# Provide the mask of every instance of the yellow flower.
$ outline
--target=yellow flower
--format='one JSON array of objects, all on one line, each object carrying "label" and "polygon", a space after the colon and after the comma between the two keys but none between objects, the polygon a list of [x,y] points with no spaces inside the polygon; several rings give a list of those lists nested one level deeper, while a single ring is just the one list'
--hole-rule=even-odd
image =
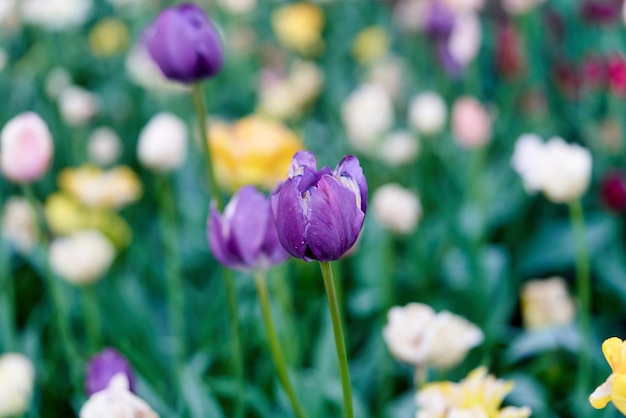
[{"label": "yellow flower", "polygon": [[121,53],[127,49],[129,41],[129,32],[127,26],[120,20],[112,18],[107,18],[99,21],[89,34],[89,42],[92,53],[97,56],[101,56],[105,57]]},{"label": "yellow flower", "polygon": [[418,410],[416,418],[445,418],[449,416],[461,416],[471,418],[527,418],[532,414],[529,407],[507,407],[500,409],[503,399],[513,388],[513,382],[501,380],[487,373],[486,367],[480,367],[470,372],[466,378],[459,383],[447,382],[440,382],[429,384],[419,391],[417,397]]},{"label": "yellow flower", "polygon": [[352,46],[352,52],[357,62],[364,65],[372,63],[383,57],[388,52],[390,41],[386,31],[382,27],[376,26],[371,26],[361,31],[356,37]]},{"label": "yellow flower", "polygon": [[128,224],[116,213],[106,209],[94,208],[89,208],[82,205],[75,199],[66,194],[57,192],[49,196],[46,200],[44,208],[47,223],[53,234],[66,236],[82,230],[95,229],[107,236],[114,244],[118,248],[124,248],[129,244],[132,238],[131,230]]},{"label": "yellow flower", "polygon": [[576,309],[575,304],[568,291],[566,283],[561,277],[552,277],[551,278],[540,280],[531,280],[525,283],[521,291],[520,299],[521,303],[521,310],[524,327],[530,330],[551,327],[565,326],[572,323],[576,314]]},{"label": "yellow flower", "polygon": [[597,409],[603,408],[611,401],[620,412],[626,415],[626,343],[617,337],[612,337],[604,341],[602,348],[604,355],[612,370],[612,373],[605,382],[601,385],[589,396],[589,400],[592,406]]},{"label": "yellow flower", "polygon": [[209,131],[209,142],[215,165],[217,179],[221,186],[230,191],[234,191],[244,185],[251,184],[270,190],[280,181],[286,178],[289,165],[294,154],[304,148],[301,140],[282,123],[258,116],[252,115],[231,124],[220,122],[213,123]]},{"label": "yellow flower", "polygon": [[104,171],[100,168],[89,164],[76,168],[66,168],[59,174],[58,181],[60,188],[77,198],[80,202],[89,207],[112,208],[120,208],[136,200],[141,196],[142,188],[137,176],[128,166],[120,166]]},{"label": "yellow flower", "polygon": [[273,29],[280,43],[287,48],[291,49],[306,55],[314,54],[323,49],[323,41],[321,34],[324,24],[324,15],[322,9],[317,5],[305,2],[299,2],[280,7],[273,13],[271,21]]}]

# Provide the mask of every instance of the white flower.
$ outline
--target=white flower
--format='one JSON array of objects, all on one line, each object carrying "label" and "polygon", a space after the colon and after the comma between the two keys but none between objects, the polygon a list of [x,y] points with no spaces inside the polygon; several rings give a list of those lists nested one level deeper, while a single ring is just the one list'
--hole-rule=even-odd
[{"label": "white flower", "polygon": [[86,230],[67,237],[53,239],[49,249],[49,258],[52,269],[57,275],[73,284],[80,285],[93,283],[104,275],[112,263],[115,255],[115,250],[111,242],[99,232],[94,230]]},{"label": "white flower", "polygon": [[372,65],[367,78],[367,82],[369,83],[378,85],[385,89],[390,97],[394,99],[398,98],[401,92],[405,73],[406,73],[404,61],[400,57],[394,56],[386,56]]},{"label": "white flower", "polygon": [[158,418],[158,414],[152,410],[147,403],[129,391],[129,383],[126,376],[122,373],[119,373],[110,380],[107,388],[92,395],[81,409],[79,417],[82,418]]},{"label": "white flower", "polygon": [[390,183],[380,187],[376,190],[372,199],[372,208],[375,218],[384,226],[394,232],[402,234],[409,234],[415,229],[421,216],[422,210],[420,202],[416,194],[394,183]]},{"label": "white flower", "polygon": [[418,139],[411,132],[405,131],[396,131],[388,133],[380,145],[379,154],[381,159],[388,164],[392,166],[398,166],[410,163],[416,159],[420,151],[420,144]]},{"label": "white flower", "polygon": [[419,133],[426,135],[433,135],[438,133],[444,128],[447,117],[447,107],[442,97],[437,92],[424,92],[415,96],[411,101],[409,107],[409,121],[412,127]]},{"label": "white flower", "polygon": [[522,315],[524,326],[528,329],[535,329],[545,327],[567,325],[573,323],[576,312],[575,304],[571,296],[569,295],[565,281],[559,277],[552,277],[552,278],[541,280],[532,280],[525,283],[521,292],[521,303]]},{"label": "white flower", "polygon": [[27,199],[19,197],[10,197],[5,204],[2,216],[2,235],[8,242],[15,246],[18,251],[24,254],[30,253],[37,243],[38,231],[36,216],[32,208]]},{"label": "white flower", "polygon": [[138,157],[140,162],[145,166],[151,169],[159,171],[171,171],[179,167],[185,160],[187,152],[187,128],[185,124],[181,119],[174,115],[169,113],[159,113],[152,118],[142,130],[139,136],[138,147]]},{"label": "white flower", "polygon": [[72,85],[72,79],[71,75],[67,69],[63,67],[54,67],[47,75],[45,81],[45,91],[48,97],[55,100],[58,98],[62,91]]},{"label": "white flower", "polygon": [[94,94],[83,88],[73,85],[71,85],[62,90],[59,96],[59,104],[60,112],[63,118],[69,125],[76,126],[85,124],[98,113],[100,105],[98,97]]},{"label": "white flower", "polygon": [[218,0],[219,5],[230,13],[235,14],[245,14],[251,12],[257,5],[257,0]]},{"label": "white flower", "polygon": [[119,158],[122,151],[122,144],[120,139],[114,130],[108,127],[101,127],[94,130],[91,134],[88,141],[88,150],[89,158],[96,163],[103,166],[109,165],[115,163]]},{"label": "white flower", "polygon": [[563,139],[556,137],[543,144],[538,136],[526,134],[521,136],[516,143],[515,149],[512,159],[512,166],[522,178],[525,188],[529,191],[542,191],[548,199],[556,203],[568,203],[581,197],[589,186],[592,164],[591,154],[588,150],[576,144],[568,144]]},{"label": "white flower", "polygon": [[428,365],[440,368],[449,368],[459,363],[470,349],[480,344],[484,338],[481,330],[465,319],[446,311],[437,314],[433,309],[426,305],[412,302],[404,307],[394,307],[388,313],[388,322],[383,331],[383,336],[391,353],[399,360],[416,366],[421,365]]},{"label": "white flower", "polygon": [[364,152],[371,152],[375,147],[376,141],[390,129],[394,121],[393,105],[390,97],[384,89],[377,85],[370,84],[366,84],[361,86],[350,94],[343,103],[342,108],[342,119],[346,129],[348,138],[353,146],[357,149]]},{"label": "white flower", "polygon": [[399,0],[394,7],[393,12],[394,19],[400,28],[406,31],[411,32],[419,31],[424,28],[428,14],[428,9],[430,6],[428,1],[420,0]]},{"label": "white flower", "polygon": [[0,356],[0,417],[22,416],[28,409],[32,394],[35,377],[35,371],[31,362],[26,356],[16,353],[8,353]]},{"label": "white flower", "polygon": [[16,0],[2,0],[0,3],[0,27],[4,26],[5,22],[9,22],[13,17],[15,10]]},{"label": "white flower", "polygon": [[449,39],[448,44],[449,53],[457,63],[464,67],[468,65],[475,57],[478,53],[481,45],[482,37],[482,31],[480,21],[476,13],[458,13],[455,17],[455,24]]},{"label": "white flower", "polygon": [[24,21],[32,24],[39,25],[47,29],[56,31],[78,26],[82,25],[86,21],[90,14],[92,7],[92,0],[23,0],[21,10]]}]

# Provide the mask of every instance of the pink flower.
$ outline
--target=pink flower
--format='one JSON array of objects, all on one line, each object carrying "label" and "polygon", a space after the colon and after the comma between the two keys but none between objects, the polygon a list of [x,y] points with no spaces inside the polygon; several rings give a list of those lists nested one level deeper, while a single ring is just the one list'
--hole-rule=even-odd
[{"label": "pink flower", "polygon": [[615,54],[608,57],[607,61],[609,84],[609,89],[613,94],[621,96],[626,95],[626,59],[623,55]]},{"label": "pink flower", "polygon": [[32,112],[25,112],[11,119],[4,127],[0,133],[0,169],[5,177],[17,183],[29,183],[37,180],[46,172],[50,165],[53,153],[53,144],[51,134],[45,122],[36,114]]},{"label": "pink flower", "polygon": [[452,128],[455,139],[459,145],[465,148],[477,148],[482,146],[490,141],[492,134],[492,121],[490,116],[484,107],[474,98],[469,96],[465,96],[458,99],[454,104],[452,110]]}]

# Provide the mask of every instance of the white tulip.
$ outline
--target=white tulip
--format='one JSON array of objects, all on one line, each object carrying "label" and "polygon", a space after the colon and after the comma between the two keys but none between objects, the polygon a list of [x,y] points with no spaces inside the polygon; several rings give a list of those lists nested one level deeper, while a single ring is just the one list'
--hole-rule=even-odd
[{"label": "white tulip", "polygon": [[94,130],[91,134],[88,140],[88,152],[90,160],[91,160],[100,165],[105,166],[113,164],[117,162],[122,152],[122,144],[120,139],[114,130],[108,127],[101,127]]},{"label": "white tulip", "polygon": [[11,197],[6,201],[2,215],[2,236],[21,253],[26,254],[30,253],[37,243],[38,231],[36,216],[30,204],[27,199],[19,197]]},{"label": "white tulip", "polygon": [[49,249],[49,259],[52,270],[59,276],[72,284],[83,285],[93,283],[102,277],[110,267],[115,256],[115,249],[112,243],[100,232],[93,230],[86,230],[67,237],[53,239]]},{"label": "white tulip", "polygon": [[420,144],[418,138],[410,132],[406,131],[395,131],[388,134],[384,139],[380,145],[379,154],[381,159],[388,164],[392,166],[399,166],[407,164],[413,161],[418,157],[420,150]]},{"label": "white tulip", "polygon": [[110,379],[107,388],[92,395],[83,406],[79,414],[80,418],[158,418],[158,414],[150,408],[147,403],[129,391],[129,383],[126,376],[121,372]]},{"label": "white tulip", "polygon": [[21,10],[23,18],[25,22],[41,26],[49,30],[57,31],[80,26],[86,21],[90,14],[93,5],[91,0],[23,0]]},{"label": "white tulip", "polygon": [[31,362],[26,356],[16,353],[8,353],[0,356],[0,417],[5,417],[20,416],[28,410],[32,394],[35,377],[35,371]]},{"label": "white tulip", "polygon": [[409,107],[409,121],[411,125],[417,132],[427,136],[437,134],[444,128],[447,118],[447,107],[445,102],[441,96],[435,92],[424,92],[415,96],[411,101]]},{"label": "white tulip", "polygon": [[73,85],[71,85],[62,90],[59,96],[59,103],[60,112],[64,120],[70,125],[75,126],[84,125],[98,113],[100,106],[100,102],[97,96],[91,92],[83,88]]},{"label": "white tulip", "polygon": [[378,222],[387,228],[394,232],[402,234],[409,234],[416,228],[422,213],[422,209],[420,201],[416,194],[404,188],[398,184],[391,183],[380,187],[375,192],[372,199],[372,208],[374,215]]},{"label": "white tulip", "polygon": [[547,162],[545,169],[545,177],[543,181],[543,190],[548,199],[556,203],[565,203],[573,201],[581,197],[588,188],[590,181],[592,165],[592,160],[591,153],[587,149],[575,144],[569,144],[559,137],[550,139],[546,144]]},{"label": "white tulip", "polygon": [[559,277],[552,277],[552,278],[541,280],[532,280],[525,283],[522,289],[520,298],[521,302],[522,317],[525,328],[530,329],[536,329],[544,327],[557,326],[563,326],[573,323],[576,312],[575,304],[567,289],[565,281]]},{"label": "white tulip", "polygon": [[164,172],[174,170],[182,165],[186,159],[187,151],[187,138],[188,134],[186,125],[181,119],[174,115],[169,113],[161,113],[154,116],[142,130],[139,135],[138,148],[138,157],[140,162],[145,166],[151,169]]}]

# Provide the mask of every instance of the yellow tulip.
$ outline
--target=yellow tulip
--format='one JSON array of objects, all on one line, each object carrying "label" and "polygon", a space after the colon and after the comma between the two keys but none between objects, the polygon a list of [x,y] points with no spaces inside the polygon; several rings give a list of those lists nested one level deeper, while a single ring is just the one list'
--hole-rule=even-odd
[{"label": "yellow tulip", "polygon": [[208,136],[217,178],[220,186],[232,192],[245,185],[252,184],[270,191],[278,183],[286,178],[289,165],[294,154],[304,148],[301,140],[290,130],[280,122],[254,115],[242,119],[232,124],[217,122],[212,124]]},{"label": "yellow tulip", "polygon": [[280,7],[273,14],[271,20],[273,29],[280,43],[287,48],[291,49],[306,55],[311,55],[316,53],[323,49],[323,41],[321,33],[324,25],[324,15],[322,9],[318,6],[314,4],[305,2],[299,2]]},{"label": "yellow tulip", "polygon": [[592,407],[598,409],[604,408],[608,403],[612,401],[614,405],[622,414],[626,415],[626,342],[616,337],[612,337],[604,341],[602,348],[605,357],[611,368],[612,372],[605,382],[601,385],[588,397]]},{"label": "yellow tulip", "polygon": [[123,52],[127,49],[129,41],[129,32],[127,26],[120,20],[112,18],[107,18],[98,22],[89,35],[89,42],[92,53],[97,56],[101,56],[105,57],[115,55]]},{"label": "yellow tulip", "polygon": [[377,26],[371,26],[361,31],[355,38],[352,48],[352,52],[357,62],[364,65],[370,64],[380,59],[388,52],[390,41],[387,33],[384,28]]}]

